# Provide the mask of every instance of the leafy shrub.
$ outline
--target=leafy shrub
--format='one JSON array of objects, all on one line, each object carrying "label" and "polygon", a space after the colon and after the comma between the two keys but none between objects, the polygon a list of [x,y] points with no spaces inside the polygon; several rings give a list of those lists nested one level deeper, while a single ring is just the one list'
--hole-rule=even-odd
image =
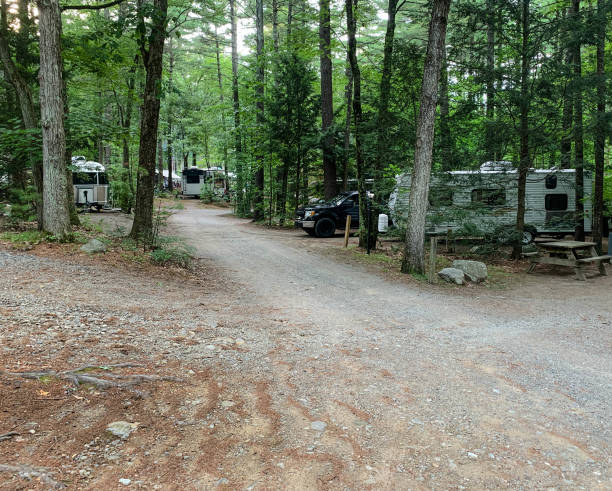
[{"label": "leafy shrub", "polygon": [[190,266],[194,256],[195,249],[185,244],[175,237],[160,237],[160,247],[149,252],[152,262],[162,265],[173,264],[187,269]]}]

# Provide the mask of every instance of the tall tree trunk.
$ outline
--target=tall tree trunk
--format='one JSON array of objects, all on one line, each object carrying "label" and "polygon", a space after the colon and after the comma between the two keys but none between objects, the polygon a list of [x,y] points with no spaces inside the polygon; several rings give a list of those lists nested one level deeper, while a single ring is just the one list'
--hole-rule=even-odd
[{"label": "tall tree trunk", "polygon": [[[255,96],[256,100],[256,124],[259,132],[263,131],[264,119],[264,86],[265,82],[264,40],[264,31],[263,0],[256,0],[256,54],[257,58]],[[253,203],[254,207],[254,213],[253,217],[255,221],[264,219],[264,156],[263,143],[260,138],[256,144],[255,157],[256,164],[255,175],[255,190]]]},{"label": "tall tree trunk", "polygon": [[237,39],[237,20],[235,6],[235,0],[229,0],[231,21],[232,67],[232,94],[234,122],[234,145],[236,164],[236,209],[239,215],[245,215],[247,206],[244,191],[245,184],[244,175],[244,168],[242,164],[242,140],[241,135],[240,112],[238,77],[238,62]]},{"label": "tall tree trunk", "polygon": [[486,114],[487,124],[485,150],[485,159],[496,161],[501,157],[498,150],[498,136],[493,126],[495,114],[495,33],[496,26],[495,23],[495,9],[494,0],[487,0],[487,11],[486,15],[487,19],[487,45],[486,68]]},{"label": "tall tree trunk", "polygon": [[434,0],[432,8],[432,15],[429,30],[421,93],[419,114],[417,124],[415,153],[409,201],[409,208],[404,255],[401,268],[403,273],[413,273],[424,274],[425,270],[424,251],[425,227],[433,149],[434,128],[440,70],[443,54],[443,47],[445,42],[450,0]]},{"label": "tall tree trunk", "polygon": [[513,249],[513,258],[518,259],[521,257],[522,249],[522,236],[525,223],[524,219],[525,215],[526,201],[526,184],[528,171],[531,165],[529,151],[529,116],[530,104],[529,89],[530,79],[529,74],[530,64],[530,19],[529,12],[530,4],[529,0],[522,0],[521,27],[522,42],[521,53],[520,112],[519,132],[520,142],[519,155],[520,159],[518,172],[517,197],[517,216],[516,223],[517,239],[514,244]]},{"label": "tall tree trunk", "polygon": [[216,54],[217,76],[219,91],[220,111],[223,135],[222,145],[223,155],[223,166],[225,177],[225,187],[228,183],[228,150],[227,141],[225,137],[227,129],[226,130],[225,108],[223,88],[223,83],[220,59],[220,50],[219,39],[216,26],[215,27],[215,44]]},{"label": "tall tree trunk", "polygon": [[[574,108],[574,163],[576,180],[575,185],[575,228],[574,239],[578,241],[584,241],[585,237],[584,224],[584,170],[583,141],[583,118],[582,95],[582,78],[581,45],[580,35],[577,28],[574,35],[579,39],[574,39],[573,48],[574,92],[573,90]],[[580,0],[572,0],[576,20],[578,21],[580,14]]]},{"label": "tall tree trunk", "polygon": [[368,234],[366,229],[367,209],[367,191],[365,186],[365,182],[361,128],[363,120],[361,100],[361,85],[360,70],[357,59],[356,38],[356,22],[355,13],[357,6],[357,0],[346,0],[347,25],[348,39],[348,56],[353,79],[353,98],[354,132],[356,152],[356,160],[359,201],[360,230],[359,237],[359,247],[367,247]]},{"label": "tall tree trunk", "polygon": [[594,131],[595,141],[595,150],[594,195],[592,201],[593,205],[592,222],[592,237],[600,252],[602,250],[603,216],[604,207],[603,192],[605,150],[606,128],[606,96],[605,51],[607,16],[606,0],[598,0],[597,5],[597,23],[598,21],[596,56],[597,88],[597,104],[596,123]]},{"label": "tall tree trunk", "polygon": [[320,73],[321,75],[321,104],[322,126],[322,140],[324,187],[324,193],[325,199],[330,199],[337,194],[337,176],[334,147],[334,136],[332,131],[333,119],[333,99],[332,76],[331,43],[330,14],[330,0],[320,0],[319,25]]},{"label": "tall tree trunk", "polygon": [[[141,170],[139,174],[135,204],[134,219],[130,236],[135,239],[151,240],[153,231],[153,197],[156,150],[160,104],[159,93],[159,86],[161,81],[163,53],[166,32],[167,0],[154,0],[155,14],[153,18],[153,25],[148,40],[148,49],[145,45],[145,38],[139,41],[143,62],[146,72],[146,77],[142,108],[142,114],[140,127],[139,166]],[[140,2],[138,15],[140,31],[145,32],[144,19],[144,13]]]},{"label": "tall tree trunk", "polygon": [[439,88],[440,125],[441,166],[445,170],[451,170],[453,165],[452,156],[452,141],[450,129],[449,116],[448,73],[448,66],[446,49],[443,46],[443,57],[441,69]]},{"label": "tall tree trunk", "polygon": [[71,233],[69,210],[67,205],[66,148],[64,121],[64,107],[61,44],[61,18],[59,2],[55,0],[38,0],[40,41],[40,69],[39,73],[42,134],[43,138],[43,229],[62,240]]},{"label": "tall tree trunk", "polygon": [[164,186],[164,175],[163,177],[164,163],[163,157],[162,140],[161,135],[158,135],[157,140],[157,164],[158,170],[157,168],[158,176],[158,190],[160,193],[163,192]]},{"label": "tall tree trunk", "polygon": [[[168,188],[171,193],[173,191],[174,185],[172,177],[173,173],[173,153],[172,149],[173,141],[172,135],[173,115],[172,107],[168,107],[167,126],[167,166],[169,178],[168,181]],[[172,91],[173,83],[174,59],[174,52],[173,48],[172,37],[169,36],[167,50],[168,48],[168,59],[169,63],[168,68],[168,87],[170,93]]]},{"label": "tall tree trunk", "polygon": [[388,153],[389,140],[388,135],[390,124],[389,104],[391,88],[392,64],[392,60],[396,20],[397,6],[398,0],[388,0],[388,16],[384,46],[382,72],[379,90],[378,125],[377,126],[377,149],[375,165],[375,180],[378,181]]},{"label": "tall tree trunk", "polygon": [[[38,118],[35,110],[31,91],[26,81],[24,76],[15,65],[12,59],[8,42],[7,7],[5,0],[2,0],[0,4],[0,58],[6,77],[15,90],[21,112],[24,129],[33,129],[37,127],[38,122]],[[36,208],[37,214],[38,228],[42,231],[43,223],[43,167],[42,162],[34,162],[32,165],[32,179],[37,192]]]},{"label": "tall tree trunk", "polygon": [[344,151],[342,185],[342,190],[347,192],[348,180],[348,175],[350,148],[350,135],[352,111],[353,83],[353,76],[349,61],[346,71],[347,82],[345,86],[346,114],[344,133]]}]

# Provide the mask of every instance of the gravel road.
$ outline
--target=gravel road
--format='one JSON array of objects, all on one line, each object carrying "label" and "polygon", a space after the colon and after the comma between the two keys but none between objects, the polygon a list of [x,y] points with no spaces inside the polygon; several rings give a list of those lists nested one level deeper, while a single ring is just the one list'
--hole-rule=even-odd
[{"label": "gravel road", "polygon": [[[380,273],[333,251],[338,240],[320,241],[298,231],[267,230],[227,214],[227,210],[204,208],[194,201],[184,201],[185,209],[172,214],[168,228],[194,246],[203,266],[193,275],[160,274],[106,264],[84,256],[39,255],[0,251],[0,311],[0,347],[7,372],[48,368],[64,370],[90,363],[144,362],[148,373],[186,378],[186,384],[162,382],[147,385],[138,393],[120,390],[71,392],[64,383],[17,382],[0,374],[0,433],[17,428],[19,439],[0,443],[0,488],[23,486],[24,474],[3,474],[1,465],[45,467],[70,488],[124,488],[123,482],[149,489],[611,489],[612,277],[595,277],[583,285],[567,276],[535,275],[523,278],[519,288],[500,290],[433,287]],[[115,420],[133,421],[138,430],[126,440],[109,440],[103,429]]]},{"label": "gravel road", "polygon": [[[249,226],[248,222],[224,215],[221,211],[191,207],[171,219],[174,227],[196,247],[200,256],[214,261],[249,288],[242,298],[245,306],[275,309],[290,325],[302,325],[305,332],[296,346],[293,336],[274,335],[279,348],[269,360],[291,364],[295,399],[308,401],[309,410],[341,420],[338,411],[349,406],[369,414],[369,421],[358,435],[370,455],[368,468],[360,477],[407,488],[412,479],[429,487],[463,486],[468,487],[612,487],[609,473],[612,376],[612,284],[609,278],[595,278],[578,287],[572,278],[547,278],[544,282],[555,286],[527,285],[520,291],[487,293],[473,297],[433,291],[387,280],[361,268],[318,254],[307,234],[268,231]],[[273,391],[279,403],[287,389],[279,380]]]}]

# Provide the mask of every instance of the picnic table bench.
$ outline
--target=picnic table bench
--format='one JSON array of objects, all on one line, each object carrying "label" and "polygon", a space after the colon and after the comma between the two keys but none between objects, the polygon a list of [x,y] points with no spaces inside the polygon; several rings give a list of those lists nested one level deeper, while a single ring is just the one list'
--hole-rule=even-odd
[{"label": "picnic table bench", "polygon": [[589,264],[597,265],[600,275],[608,275],[604,263],[609,263],[612,258],[610,255],[598,255],[594,242],[566,241],[552,241],[538,244],[539,252],[525,253],[524,256],[528,257],[530,262],[528,273],[532,273],[538,264],[550,264],[571,267],[575,268],[576,280],[585,281],[584,268]]}]

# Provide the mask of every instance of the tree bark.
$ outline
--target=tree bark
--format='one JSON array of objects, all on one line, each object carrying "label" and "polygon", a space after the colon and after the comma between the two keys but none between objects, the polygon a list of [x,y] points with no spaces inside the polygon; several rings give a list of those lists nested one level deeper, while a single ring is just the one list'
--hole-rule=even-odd
[{"label": "tree bark", "polygon": [[596,91],[597,103],[596,122],[594,130],[595,142],[595,153],[594,158],[595,162],[593,207],[592,220],[592,237],[600,252],[602,251],[603,219],[604,206],[603,193],[606,128],[606,94],[605,51],[607,16],[606,0],[597,0],[597,20],[598,24],[597,35],[596,58],[597,87]]},{"label": "tree bark", "polygon": [[158,183],[158,190],[160,193],[163,192],[164,186],[163,172],[164,168],[163,153],[162,143],[162,139],[160,135],[158,135],[157,140],[157,161]]},{"label": "tree bark", "polygon": [[[161,81],[163,52],[166,32],[167,0],[154,0],[155,13],[150,35],[148,37],[148,47],[145,46],[146,40],[141,38],[139,42],[144,66],[146,73],[145,87],[143,96],[142,113],[140,128],[139,161],[140,172],[138,178],[133,224],[130,236],[135,239],[151,240],[153,232],[153,196],[158,126],[160,105],[159,92],[159,86]],[[139,2],[139,29],[144,33],[144,13]]]},{"label": "tree bark", "polygon": [[[256,56],[257,60],[255,93],[256,103],[256,123],[258,131],[262,131],[264,123],[264,86],[265,82],[264,49],[264,31],[263,0],[256,0]],[[253,203],[254,209],[253,219],[257,221],[264,218],[264,153],[262,141],[256,142],[255,159],[256,163],[255,176],[255,190]]]},{"label": "tree bark", "polygon": [[225,177],[225,187],[228,183],[228,148],[225,136],[227,129],[226,130],[225,108],[223,88],[223,82],[220,59],[220,50],[219,39],[215,25],[215,42],[216,54],[217,76],[219,91],[220,110],[222,129],[224,136],[222,141],[223,159],[223,165]]},{"label": "tree bark", "polygon": [[487,45],[486,68],[486,114],[487,124],[485,150],[485,156],[487,160],[498,160],[500,157],[497,150],[498,146],[497,142],[499,137],[495,133],[493,125],[495,114],[495,28],[495,6],[493,0],[487,0],[487,10],[486,14],[487,18]]},{"label": "tree bark", "polygon": [[330,13],[330,0],[320,0],[319,5],[320,9],[319,14],[319,39],[320,61],[321,95],[322,137],[321,141],[323,157],[324,191],[325,199],[330,199],[337,194],[337,174],[334,150],[334,136],[332,132],[333,118],[333,98],[332,75],[331,44]]},{"label": "tree bark", "polygon": [[[573,110],[574,104],[572,94],[571,74],[566,73],[564,77],[565,79],[563,95],[562,127],[561,131],[560,152],[560,168],[567,169],[571,168],[572,132]],[[564,32],[562,36],[563,41],[561,44],[562,48],[565,52],[565,66],[567,70],[571,70],[573,59],[572,38],[573,34],[570,32]],[[576,17],[573,11],[573,4],[568,9],[568,16],[572,19]],[[565,31],[571,31],[567,27]]]},{"label": "tree bark", "polygon": [[517,195],[517,215],[516,224],[517,238],[514,243],[512,255],[514,259],[520,259],[522,252],[522,236],[525,224],[526,184],[528,171],[531,165],[529,151],[529,118],[530,103],[529,90],[530,78],[529,74],[530,64],[530,23],[529,8],[530,4],[529,0],[522,0],[521,29],[522,40],[521,55],[520,110],[520,125],[519,130],[520,144],[519,155],[520,159],[518,172]]},{"label": "tree bark", "polygon": [[237,20],[235,6],[235,0],[229,0],[230,9],[231,25],[232,63],[232,93],[234,124],[234,145],[236,165],[236,211],[241,215],[246,214],[248,205],[244,192],[245,182],[244,169],[242,163],[242,145],[238,78],[238,62],[237,39]]},{"label": "tree bark", "polygon": [[[579,33],[575,32],[575,38],[573,44],[573,57],[574,85],[573,97],[574,101],[574,163],[576,180],[575,187],[575,228],[574,239],[578,241],[584,241],[585,237],[584,224],[584,188],[583,121],[582,92],[582,74],[581,51],[581,41],[579,37]],[[574,13],[577,21],[580,14],[580,0],[572,0]]]},{"label": "tree bark", "polygon": [[377,149],[375,165],[375,169],[376,173],[375,180],[381,178],[380,174],[386,159],[389,143],[388,133],[390,124],[389,104],[391,88],[392,64],[392,60],[396,20],[397,6],[398,0],[388,0],[388,16],[384,46],[383,53],[383,62],[381,79],[379,89],[378,123],[377,128]]},{"label": "tree bark", "polygon": [[66,144],[64,122],[64,107],[61,46],[61,14],[58,0],[38,0],[40,41],[40,72],[39,70],[41,118],[43,142],[43,229],[61,240],[65,239],[71,232],[70,217],[67,201],[66,156]]},{"label": "tree bark", "polygon": [[424,274],[425,270],[424,249],[425,229],[430,177],[432,161],[435,113],[437,103],[438,85],[450,5],[450,0],[434,0],[433,4],[424,69],[416,136],[416,143],[409,201],[409,207],[404,254],[401,270],[405,273],[413,273]]},{"label": "tree bark", "polygon": [[[172,148],[173,142],[172,134],[173,116],[172,108],[171,108],[169,103],[167,122],[167,166],[169,178],[168,181],[168,188],[171,193],[173,191],[174,185],[172,177],[173,173],[173,152]],[[168,47],[167,45],[169,62],[168,71],[168,87],[170,92],[172,91],[173,83],[174,59],[174,52],[173,48],[172,37],[168,38]]]},{"label": "tree bark", "polygon": [[353,81],[352,71],[349,62],[346,71],[347,82],[345,86],[346,114],[344,133],[344,160],[343,165],[342,188],[343,191],[347,191],[348,181],[348,171],[350,159],[349,160],[350,148],[350,135],[352,111]]},{"label": "tree bark", "polygon": [[441,167],[445,170],[451,170],[453,166],[452,157],[452,142],[450,129],[449,116],[450,111],[449,108],[448,81],[448,67],[447,56],[445,47],[443,47],[443,57],[441,69],[439,88],[440,125]]},{"label": "tree bark", "polygon": [[360,231],[359,234],[359,247],[366,248],[368,237],[366,226],[367,210],[367,193],[365,182],[362,141],[362,125],[363,119],[361,99],[361,86],[360,69],[358,64],[356,44],[356,24],[355,12],[357,5],[357,0],[346,0],[347,25],[348,37],[348,54],[353,80],[353,102],[354,132],[356,152],[356,161],[359,198]]}]

